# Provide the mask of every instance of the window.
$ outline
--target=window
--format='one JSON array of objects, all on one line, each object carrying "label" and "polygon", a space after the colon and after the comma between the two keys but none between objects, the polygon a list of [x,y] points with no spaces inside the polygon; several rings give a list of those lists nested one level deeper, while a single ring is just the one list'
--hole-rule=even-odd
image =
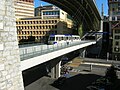
[{"label": "window", "polygon": [[64,15],[63,11],[62,14]]},{"label": "window", "polygon": [[117,20],[120,20],[120,16],[119,17],[118,15]]},{"label": "window", "polygon": [[115,33],[120,33],[120,30],[115,30]]},{"label": "window", "polygon": [[115,19],[115,17],[112,17],[113,22]]},{"label": "window", "polygon": [[115,52],[119,52],[119,48],[117,47],[115,47],[114,50]]},{"label": "window", "polygon": [[115,45],[119,45],[119,42],[117,41],[116,40]]},{"label": "window", "polygon": [[116,35],[115,38],[116,39],[120,39],[120,36]]},{"label": "window", "polygon": [[114,7],[113,9],[112,7],[112,11],[115,11]]}]

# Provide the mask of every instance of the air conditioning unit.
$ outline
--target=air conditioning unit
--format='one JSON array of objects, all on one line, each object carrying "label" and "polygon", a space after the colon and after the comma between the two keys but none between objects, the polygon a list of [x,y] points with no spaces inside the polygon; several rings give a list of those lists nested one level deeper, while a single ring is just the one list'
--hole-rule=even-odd
[{"label": "air conditioning unit", "polygon": [[115,52],[119,52],[120,50],[120,48],[119,47],[115,47],[114,50]]}]

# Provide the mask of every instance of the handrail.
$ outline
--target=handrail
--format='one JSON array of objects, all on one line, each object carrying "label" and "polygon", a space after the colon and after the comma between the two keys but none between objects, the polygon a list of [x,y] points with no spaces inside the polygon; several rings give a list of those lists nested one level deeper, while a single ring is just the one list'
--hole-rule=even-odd
[{"label": "handrail", "polygon": [[83,42],[79,41],[79,43],[77,40],[76,42],[72,42],[68,44],[64,43],[51,45],[40,45],[27,47],[23,48],[23,47],[19,49],[20,53],[20,57],[21,61],[31,58],[45,54],[55,51],[70,47],[77,45],[84,44],[82,43],[86,43],[89,41],[81,41]]}]

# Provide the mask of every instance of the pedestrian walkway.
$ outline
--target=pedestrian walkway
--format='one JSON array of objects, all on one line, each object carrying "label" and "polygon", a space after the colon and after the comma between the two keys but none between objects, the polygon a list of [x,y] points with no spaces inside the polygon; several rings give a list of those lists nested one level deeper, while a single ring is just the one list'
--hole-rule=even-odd
[{"label": "pedestrian walkway", "polygon": [[95,58],[84,58],[84,60],[82,61],[87,62],[91,62],[98,63],[111,64],[120,64],[120,61],[110,60],[103,59]]},{"label": "pedestrian walkway", "polygon": [[71,62],[72,63],[68,63],[67,66],[73,67],[77,67],[82,63],[83,59],[78,57],[74,58]]}]

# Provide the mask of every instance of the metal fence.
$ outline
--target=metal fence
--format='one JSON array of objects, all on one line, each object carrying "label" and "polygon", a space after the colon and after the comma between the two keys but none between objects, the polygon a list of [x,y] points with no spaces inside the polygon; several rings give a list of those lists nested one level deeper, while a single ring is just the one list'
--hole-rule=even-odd
[{"label": "metal fence", "polygon": [[77,45],[84,44],[82,43],[87,43],[87,41],[84,41],[80,42],[73,42],[68,44],[64,43],[51,45],[35,45],[37,46],[33,45],[34,46],[31,45],[27,47],[27,46],[24,47],[23,45],[20,49],[19,47],[20,54],[20,57],[21,61],[24,60],[38,56],[52,52],[62,49],[70,47]]}]

